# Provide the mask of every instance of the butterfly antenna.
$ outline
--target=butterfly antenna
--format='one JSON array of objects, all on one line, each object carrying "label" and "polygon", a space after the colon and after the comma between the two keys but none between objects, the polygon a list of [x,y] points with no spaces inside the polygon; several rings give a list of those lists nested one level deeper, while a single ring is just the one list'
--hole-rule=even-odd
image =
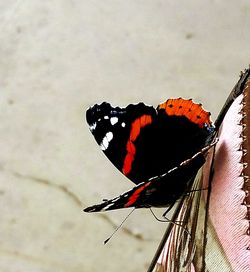
[{"label": "butterfly antenna", "polygon": [[132,209],[129,213],[123,220],[116,228],[110,236],[103,242],[104,244],[104,245],[108,243],[109,241],[114,235],[122,226],[124,223],[132,213],[135,209],[136,208]]}]

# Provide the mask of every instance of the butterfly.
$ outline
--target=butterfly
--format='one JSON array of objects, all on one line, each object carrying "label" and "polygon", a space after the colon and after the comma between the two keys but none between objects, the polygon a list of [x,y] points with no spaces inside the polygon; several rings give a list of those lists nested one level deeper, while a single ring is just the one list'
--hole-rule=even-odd
[{"label": "butterfly", "polygon": [[[249,73],[249,69],[241,74],[240,79],[231,93],[213,125],[210,119],[210,113],[204,110],[201,104],[197,104],[190,100],[181,98],[169,99],[155,108],[142,103],[129,105],[125,108],[113,107],[108,103],[97,104],[87,110],[86,118],[93,136],[105,154],[116,167],[121,172],[132,181],[136,186],[120,195],[84,209],[85,212],[98,212],[131,207],[136,208],[167,207],[167,213],[179,199],[179,203],[171,221],[182,220],[190,216],[197,219],[199,205],[193,205],[194,201],[199,204],[202,187],[200,181],[196,177],[199,170],[205,162],[209,151],[217,142],[216,137],[219,128],[228,109],[237,96],[241,93]],[[189,245],[191,239],[184,236],[190,233],[184,231],[184,227],[179,227],[180,233],[176,236],[171,234],[173,227],[178,229],[178,225],[170,224],[148,271],[152,270],[167,239],[170,239],[170,245],[175,243],[174,252],[170,254],[178,259],[173,258],[174,270],[168,271],[180,271],[175,265],[176,261],[182,262],[187,266],[192,258],[194,250],[194,244]],[[183,256],[184,248],[177,245],[176,241],[180,244],[185,240],[186,250],[190,253]],[[197,221],[193,220],[191,223],[192,229]]]},{"label": "butterfly", "polygon": [[125,108],[113,107],[108,103],[97,104],[87,110],[86,114],[86,118],[93,136],[105,154],[116,167],[136,185],[130,190],[110,200],[106,200],[101,203],[84,209],[85,212],[96,212],[131,207],[138,208],[161,207],[171,207],[182,195],[186,191],[197,172],[205,161],[205,155],[213,137],[214,128],[210,119],[210,113],[205,111],[201,104],[197,104],[190,100],[179,98],[175,99],[169,99],[165,102],[161,104],[155,109],[142,103],[129,105]]}]

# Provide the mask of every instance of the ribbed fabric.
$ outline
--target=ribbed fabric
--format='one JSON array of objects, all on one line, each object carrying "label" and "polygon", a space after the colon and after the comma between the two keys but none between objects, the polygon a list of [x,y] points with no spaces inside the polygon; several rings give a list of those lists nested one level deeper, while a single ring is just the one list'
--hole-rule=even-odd
[{"label": "ribbed fabric", "polygon": [[[250,238],[247,234],[247,230],[249,225],[246,215],[247,215],[247,207],[244,205],[245,193],[243,189],[244,182],[244,178],[242,175],[243,167],[243,163],[242,159],[243,153],[241,148],[243,139],[242,136],[242,103],[243,95],[240,95],[235,101],[230,108],[224,119],[220,132],[219,141],[216,147],[214,166],[214,176],[212,182],[212,190],[211,194],[209,216],[214,227],[216,233],[226,256],[235,272],[246,272],[250,271],[250,251],[246,249],[249,245]],[[218,266],[216,271],[221,271]]]}]

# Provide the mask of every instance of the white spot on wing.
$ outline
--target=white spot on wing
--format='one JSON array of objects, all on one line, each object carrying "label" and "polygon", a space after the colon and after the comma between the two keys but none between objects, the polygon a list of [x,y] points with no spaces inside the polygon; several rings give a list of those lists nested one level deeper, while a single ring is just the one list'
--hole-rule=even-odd
[{"label": "white spot on wing", "polygon": [[111,117],[110,120],[111,125],[113,125],[117,123],[118,122],[118,118],[116,117]]},{"label": "white spot on wing", "polygon": [[120,197],[115,197],[117,198],[112,199],[108,205],[107,203],[107,206],[103,208],[103,210],[107,210],[114,205],[116,201],[120,199]]},{"label": "white spot on wing", "polygon": [[100,145],[101,149],[104,151],[108,148],[109,144],[109,143],[113,138],[113,133],[111,132],[107,132],[102,141]]},{"label": "white spot on wing", "polygon": [[109,116],[104,116],[104,119],[107,119],[105,120],[109,119]]},{"label": "white spot on wing", "polygon": [[109,209],[113,204],[112,201],[111,203],[107,205],[107,206],[103,208],[104,211]]},{"label": "white spot on wing", "polygon": [[102,150],[104,151],[105,150],[108,148],[109,143],[106,137],[104,137],[103,140],[100,145]]},{"label": "white spot on wing", "polygon": [[113,133],[112,132],[108,132],[106,135],[106,137],[109,143],[113,138]]},{"label": "white spot on wing", "polygon": [[123,121],[121,124],[122,127],[125,127],[125,123]]},{"label": "white spot on wing", "polygon": [[89,126],[91,127],[89,127],[91,132],[95,130],[97,124],[95,123],[94,123]]}]

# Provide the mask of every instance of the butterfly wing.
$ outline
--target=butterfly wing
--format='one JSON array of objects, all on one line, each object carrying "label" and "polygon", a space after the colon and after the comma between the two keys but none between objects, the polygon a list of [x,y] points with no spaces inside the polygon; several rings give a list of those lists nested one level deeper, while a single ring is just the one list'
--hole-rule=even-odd
[{"label": "butterfly wing", "polygon": [[180,99],[170,99],[160,105],[155,109],[142,103],[134,105],[130,105],[125,108],[113,107],[109,104],[105,102],[99,105],[95,105],[87,110],[86,118],[92,132],[97,142],[105,154],[116,167],[133,182],[138,184],[151,178],[165,173],[179,164],[183,161],[191,157],[201,149],[206,143],[213,130],[208,112],[204,111],[200,104],[196,104],[191,100]]},{"label": "butterfly wing", "polygon": [[[105,154],[110,160],[123,174],[128,175],[134,159],[136,151],[136,148],[133,142],[137,140],[138,136],[143,128],[151,123],[155,119],[156,113],[155,109],[153,107],[147,106],[142,103],[135,105],[131,104],[125,108],[113,107],[108,103],[105,102],[99,105],[97,104],[87,110],[86,115],[86,119],[90,127],[90,129],[95,139]],[[132,181],[139,184],[142,180],[141,176],[135,175]]]},{"label": "butterfly wing", "polygon": [[[184,190],[175,190],[163,191],[168,183],[171,188],[171,184],[182,174],[179,169],[175,168],[167,173],[164,177],[158,177],[154,178],[149,181],[140,183],[130,190],[124,193],[119,196],[109,200],[104,200],[103,203],[98,204],[88,207],[83,210],[86,212],[95,212],[112,210],[117,209],[134,207],[135,208],[148,208],[153,206],[156,207],[170,206],[180,197],[180,193]],[[190,172],[189,169],[182,169],[186,174],[187,170]],[[186,179],[185,186],[190,181]]]},{"label": "butterfly wing", "polygon": [[113,199],[107,200],[99,204],[88,207],[83,210],[86,212],[95,212],[112,210],[116,209],[133,207],[136,208],[161,207],[171,207],[183,194],[183,192],[187,192],[187,190],[192,184],[192,182],[197,172],[202,165],[205,161],[204,155],[206,155],[208,151],[216,142],[215,140],[214,142],[208,145],[199,152],[189,159],[181,163],[181,164],[162,175],[152,178],[146,182],[142,182],[130,190]]}]

